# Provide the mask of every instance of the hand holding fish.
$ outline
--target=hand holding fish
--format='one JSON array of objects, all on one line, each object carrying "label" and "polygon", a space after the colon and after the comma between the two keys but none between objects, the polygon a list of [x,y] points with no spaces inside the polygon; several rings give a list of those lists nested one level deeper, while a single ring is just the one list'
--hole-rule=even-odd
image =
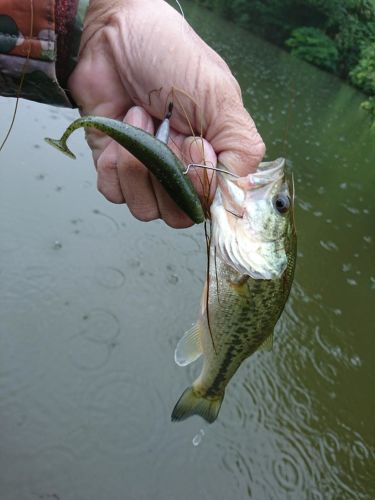
[{"label": "hand holding fish", "polygon": [[[244,175],[255,170],[264,153],[264,145],[251,118],[243,106],[240,88],[225,62],[209,47],[204,43],[177,12],[162,0],[118,0],[110,3],[106,0],[92,0],[85,21],[78,64],[68,82],[70,90],[83,115],[99,115],[123,121],[152,133],[164,114],[174,88],[184,105],[175,107],[171,121],[170,146],[178,156],[194,163],[205,162],[215,166],[217,159],[235,174]],[[187,227],[193,223],[177,206],[144,166],[127,151],[110,138],[90,129],[87,135],[98,174],[98,188],[107,199],[115,203],[127,203],[134,216],[141,220],[163,219],[171,227]],[[200,169],[191,169],[189,173],[200,196],[203,196]],[[192,137],[193,131],[203,137],[204,155],[201,142]],[[194,100],[186,96],[194,96]]]}]

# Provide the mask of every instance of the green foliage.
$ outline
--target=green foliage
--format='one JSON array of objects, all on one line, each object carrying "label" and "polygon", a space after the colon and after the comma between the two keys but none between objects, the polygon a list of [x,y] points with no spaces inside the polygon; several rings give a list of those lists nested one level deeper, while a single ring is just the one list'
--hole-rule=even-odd
[{"label": "green foliage", "polygon": [[375,97],[373,96],[371,97],[370,97],[365,101],[361,103],[361,108],[369,112],[372,116],[374,121],[374,126],[375,124]]},{"label": "green foliage", "polygon": [[375,130],[375,98],[374,96],[370,96],[370,97],[361,103],[361,108],[367,112],[369,113],[371,122],[372,124],[372,129]]},{"label": "green foliage", "polygon": [[371,94],[375,95],[375,41],[362,49],[361,55],[360,59],[358,63],[350,73],[350,79],[353,84],[371,96]]},{"label": "green foliage", "polygon": [[339,56],[338,51],[333,40],[328,37],[327,35],[317,28],[311,27],[302,27],[294,29],[290,37],[285,43],[291,50],[292,54],[321,68],[335,72],[336,73]]},{"label": "green foliage", "polygon": [[350,79],[353,84],[369,95],[368,99],[361,103],[361,107],[369,113],[372,119],[374,129],[375,127],[375,41],[370,44],[362,48],[360,59],[358,63],[350,73]]}]

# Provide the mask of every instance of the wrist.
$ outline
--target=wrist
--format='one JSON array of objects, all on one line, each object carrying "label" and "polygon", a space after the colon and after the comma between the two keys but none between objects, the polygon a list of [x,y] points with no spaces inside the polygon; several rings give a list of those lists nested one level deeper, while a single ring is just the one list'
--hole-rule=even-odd
[{"label": "wrist", "polygon": [[77,63],[83,26],[83,22],[88,6],[88,0],[55,0],[55,29],[57,42],[56,45],[56,77],[61,87],[67,90],[67,82],[69,77]]},{"label": "wrist", "polygon": [[81,42],[80,52],[81,52],[87,43],[98,31],[107,26],[116,25],[116,21],[120,19],[128,21],[132,19],[132,13],[139,9],[144,9],[145,15],[149,11],[158,7],[157,4],[161,5],[167,3],[163,0],[89,0],[89,3],[86,15],[84,21],[84,27]]},{"label": "wrist", "polygon": [[59,81],[63,87],[69,75],[70,70],[68,62],[70,54],[72,50],[72,38],[71,34],[73,30],[75,18],[77,10],[78,0],[56,0],[55,7],[55,29],[57,37],[57,44],[56,73],[58,81]]},{"label": "wrist", "polygon": [[108,0],[90,0],[84,21],[82,37],[81,36],[80,52],[81,52],[89,40],[100,30],[104,27],[110,24],[116,12],[130,2],[126,0],[113,0],[109,3]]}]

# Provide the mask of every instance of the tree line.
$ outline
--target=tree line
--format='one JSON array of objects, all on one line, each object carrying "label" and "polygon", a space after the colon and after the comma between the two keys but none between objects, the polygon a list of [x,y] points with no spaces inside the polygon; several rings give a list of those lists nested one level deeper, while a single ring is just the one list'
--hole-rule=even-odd
[{"label": "tree line", "polygon": [[284,48],[299,57],[346,80],[366,94],[366,98],[361,106],[369,112],[375,126],[375,0],[194,0],[200,4],[221,14],[226,18]]}]

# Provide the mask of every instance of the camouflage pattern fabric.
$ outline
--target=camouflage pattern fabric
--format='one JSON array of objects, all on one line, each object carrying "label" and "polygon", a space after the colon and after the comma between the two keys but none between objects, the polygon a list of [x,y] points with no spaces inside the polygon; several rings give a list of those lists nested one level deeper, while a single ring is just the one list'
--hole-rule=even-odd
[{"label": "camouflage pattern fabric", "polygon": [[[88,0],[9,0],[0,0],[0,94],[7,97],[19,97],[54,105],[70,107],[74,105],[63,87],[76,62],[84,16],[88,4]],[[58,54],[61,58],[63,67],[58,73],[60,77],[59,82],[57,76]],[[58,39],[63,50],[58,51]],[[68,38],[69,43],[64,42]]]}]

